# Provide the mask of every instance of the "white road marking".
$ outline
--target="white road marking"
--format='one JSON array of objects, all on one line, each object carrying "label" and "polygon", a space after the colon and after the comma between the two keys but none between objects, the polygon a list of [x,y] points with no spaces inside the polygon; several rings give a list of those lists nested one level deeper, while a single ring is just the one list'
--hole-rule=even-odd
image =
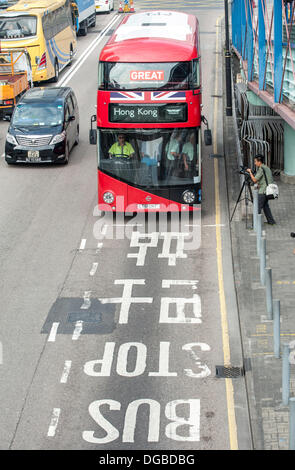
[{"label": "white road marking", "polygon": [[67,382],[69,375],[72,363],[72,361],[65,361],[64,369],[61,378],[60,383],[67,383]]},{"label": "white road marking", "polygon": [[89,276],[94,276],[96,274],[98,267],[98,263],[96,262],[97,263],[93,263],[92,267],[89,274],[91,275]]},{"label": "white road marking", "polygon": [[48,338],[48,342],[55,342],[57,331],[59,326],[59,322],[54,322],[52,325],[52,327]]},{"label": "white road marking", "polygon": [[75,329],[72,338],[73,341],[78,340],[80,336],[82,331],[83,331],[83,321],[77,321],[75,325]]},{"label": "white road marking", "polygon": [[[176,298],[162,297],[161,299],[160,318],[159,323],[178,324],[186,324],[184,323],[198,324],[202,323],[201,314],[201,300],[199,295],[194,294],[192,298]],[[193,317],[187,317],[185,313],[185,306],[190,304],[192,305],[193,313]],[[169,316],[170,305],[174,304],[176,308],[176,316]]]},{"label": "white road marking", "polygon": [[[158,258],[168,258],[168,266],[176,266],[176,258],[187,258],[187,253],[184,253],[184,238],[190,234],[185,233],[173,232],[165,232],[160,235],[164,237],[162,253],[158,254]],[[177,239],[176,253],[170,253],[171,247],[172,239]]]},{"label": "white road marking", "polygon": [[[109,421],[109,417],[118,416],[118,412],[122,409],[121,403],[117,401],[109,399],[103,399],[92,402],[89,406],[89,413],[95,423],[105,431],[104,437],[96,437],[96,429],[84,431],[82,436],[85,441],[95,444],[107,444],[118,439],[120,436],[123,443],[134,443],[136,430],[138,431],[140,420],[138,410],[143,406],[149,406],[148,419],[148,432],[146,436],[146,442],[159,442],[160,437],[161,417],[161,404],[153,399],[145,398],[135,400],[129,403],[125,414],[123,431],[121,437],[119,430]],[[198,442],[200,439],[200,399],[179,399],[166,403],[165,409],[165,417],[169,421],[165,426],[165,434],[167,438],[178,442]],[[108,418],[104,417],[102,412],[101,407]],[[115,414],[110,412],[115,410]],[[184,435],[184,428],[186,431]]]},{"label": "white road marking", "polygon": [[80,250],[84,250],[86,245],[87,239],[82,239],[81,242],[79,249]]},{"label": "white road marking", "polygon": [[102,227],[101,234],[101,235],[105,236],[107,233],[107,232],[109,225],[105,225]]},{"label": "white road marking", "polygon": [[219,227],[217,226],[223,227],[226,225],[224,224],[185,224],[186,227]]},{"label": "white road marking", "polygon": [[122,297],[120,298],[111,298],[99,299],[102,304],[117,303],[121,303],[121,307],[119,317],[119,324],[127,324],[129,315],[130,306],[134,303],[138,304],[143,303],[153,303],[153,297],[132,297],[132,290],[134,285],[145,285],[145,279],[125,279],[123,280],[115,280],[114,284],[122,284],[124,285]]},{"label": "white road marking", "polygon": [[84,298],[84,301],[81,307],[80,308],[80,309],[85,310],[89,309],[91,305],[91,299],[90,301],[91,291],[85,291],[83,298]]},{"label": "white road marking", "polygon": [[192,289],[197,289],[198,280],[162,280],[162,287],[165,288],[169,288],[172,286],[170,285],[182,286],[187,285],[192,286]]},{"label": "white road marking", "polygon": [[66,86],[80,68],[84,63],[96,47],[103,39],[111,28],[118,20],[120,18],[117,14],[113,19],[106,27],[98,37],[94,39],[78,60],[77,62],[62,79],[56,86],[60,87],[62,86]]},{"label": "white road marking", "polygon": [[209,368],[206,364],[201,363],[200,359],[193,350],[194,346],[200,348],[203,353],[203,351],[207,352],[211,350],[210,346],[208,344],[204,343],[190,343],[190,344],[183,345],[182,350],[187,351],[189,352],[199,369],[202,371],[198,373],[194,373],[191,369],[184,369],[185,374],[189,377],[196,378],[203,378],[207,377],[211,374],[211,370]]},{"label": "white road marking", "polygon": [[99,242],[97,246],[96,253],[96,254],[99,253],[103,246],[103,243],[101,242]]},{"label": "white road marking", "polygon": [[58,408],[54,408],[50,424],[47,435],[49,437],[54,437],[55,435],[58,424],[59,419],[61,410]]},{"label": "white road marking", "polygon": [[[152,233],[148,233],[132,232],[132,236],[130,244],[130,248],[139,248],[138,253],[128,253],[127,256],[129,258],[137,258],[136,266],[144,266],[148,247],[157,247],[159,238],[159,233],[154,232]],[[141,241],[141,239],[149,239],[149,242]]]}]

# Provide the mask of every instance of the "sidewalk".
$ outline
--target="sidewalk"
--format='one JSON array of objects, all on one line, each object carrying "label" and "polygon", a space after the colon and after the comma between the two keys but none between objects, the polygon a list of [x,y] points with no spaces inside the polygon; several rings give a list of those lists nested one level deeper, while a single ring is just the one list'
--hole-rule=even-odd
[{"label": "sidewalk", "polygon": [[[256,253],[256,235],[252,229],[246,229],[245,221],[242,217],[244,202],[240,202],[231,223],[232,247],[236,288],[237,294],[245,362],[251,365],[246,372],[246,381],[248,390],[254,447],[256,449],[288,449],[289,442],[289,408],[282,405],[282,360],[274,357],[273,348],[273,322],[267,320],[265,288],[260,284],[259,260]],[[263,223],[262,229],[266,234],[267,267],[272,268],[273,290],[273,298],[281,300],[281,344],[294,341],[293,350],[295,346],[295,256],[293,252],[295,245],[295,239],[290,238],[290,232],[295,232],[295,186],[286,184],[276,181],[279,186],[280,195],[278,200],[270,202],[270,206],[277,225],[271,226]],[[230,214],[232,214],[240,189],[240,177],[238,173],[237,146],[234,118],[224,117],[225,147],[224,151],[227,170],[227,176],[229,207]],[[290,396],[295,396],[295,366],[291,364]]]}]

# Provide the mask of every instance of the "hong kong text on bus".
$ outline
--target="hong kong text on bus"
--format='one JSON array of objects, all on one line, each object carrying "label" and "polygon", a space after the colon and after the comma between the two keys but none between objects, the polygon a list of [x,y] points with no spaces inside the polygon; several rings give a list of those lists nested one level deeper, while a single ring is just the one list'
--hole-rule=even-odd
[{"label": "hong kong text on bus", "polygon": [[96,119],[97,128],[90,131],[91,143],[97,143],[98,153],[98,206],[103,211],[133,212],[150,211],[180,211],[198,209],[201,199],[201,71],[198,21],[195,16],[178,12],[162,11],[152,11],[127,16],[123,20],[100,54],[98,73],[97,116],[92,118],[92,127]]}]

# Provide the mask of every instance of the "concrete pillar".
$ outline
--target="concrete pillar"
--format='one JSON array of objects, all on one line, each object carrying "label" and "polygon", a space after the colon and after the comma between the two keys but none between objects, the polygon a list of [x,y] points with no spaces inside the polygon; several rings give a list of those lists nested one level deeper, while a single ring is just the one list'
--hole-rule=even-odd
[{"label": "concrete pillar", "polygon": [[284,122],[284,172],[281,172],[281,179],[284,183],[295,184],[295,131],[288,123]]}]

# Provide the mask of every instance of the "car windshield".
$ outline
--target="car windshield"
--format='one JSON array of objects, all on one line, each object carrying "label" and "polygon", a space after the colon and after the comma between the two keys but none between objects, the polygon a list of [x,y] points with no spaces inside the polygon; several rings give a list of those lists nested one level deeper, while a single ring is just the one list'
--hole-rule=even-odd
[{"label": "car windshield", "polygon": [[191,62],[157,63],[105,63],[101,62],[99,74],[102,83],[98,86],[103,89],[112,90],[173,90],[178,89],[183,90],[187,90],[191,88],[192,67]]},{"label": "car windshield", "polygon": [[98,130],[98,142],[99,168],[110,175],[128,183],[134,184],[141,187],[151,187],[193,184],[200,181],[198,129],[192,128],[184,129],[142,129]]},{"label": "car windshield", "polygon": [[54,105],[47,103],[37,103],[31,104],[24,103],[16,106],[13,116],[12,121],[13,125],[23,127],[40,126],[44,127],[49,126],[49,127],[54,126],[61,125],[63,121],[63,105]]},{"label": "car windshield", "polygon": [[31,16],[25,15],[27,16],[22,16],[8,17],[0,16],[0,39],[14,39],[28,37],[36,35],[37,25],[37,20],[36,16]]}]

